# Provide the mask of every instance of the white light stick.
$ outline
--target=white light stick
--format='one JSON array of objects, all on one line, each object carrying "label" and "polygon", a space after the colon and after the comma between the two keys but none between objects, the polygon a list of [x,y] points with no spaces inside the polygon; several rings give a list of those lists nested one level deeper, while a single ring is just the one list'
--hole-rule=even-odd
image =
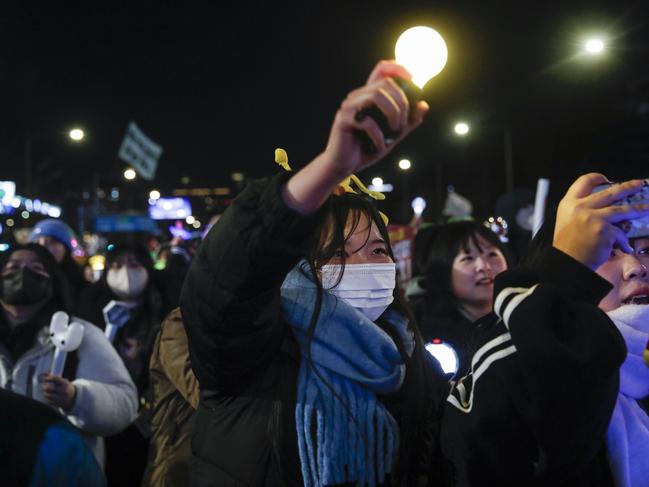
[{"label": "white light stick", "polygon": [[106,325],[105,330],[105,335],[108,340],[113,343],[118,330],[128,322],[131,316],[129,306],[122,302],[114,300],[111,300],[102,310]]},{"label": "white light stick", "polygon": [[418,216],[422,214],[426,207],[426,201],[421,197],[417,197],[412,200],[411,205],[412,208],[414,213]]},{"label": "white light stick", "polygon": [[448,344],[443,342],[439,339],[434,339],[433,341],[426,344],[425,348],[431,355],[437,359],[442,369],[445,374],[455,374],[458,368],[459,362],[457,354],[453,348]]},{"label": "white light stick", "polygon": [[549,179],[539,178],[537,184],[534,208],[532,231],[532,237],[536,234],[540,228],[544,220],[545,207],[550,183]]},{"label": "white light stick", "polygon": [[83,339],[84,329],[83,325],[77,322],[73,322],[68,325],[69,321],[69,315],[62,311],[58,311],[53,314],[50,325],[50,338],[55,347],[55,351],[51,367],[50,374],[57,376],[62,376],[66,361],[67,353],[76,350],[80,345]]}]

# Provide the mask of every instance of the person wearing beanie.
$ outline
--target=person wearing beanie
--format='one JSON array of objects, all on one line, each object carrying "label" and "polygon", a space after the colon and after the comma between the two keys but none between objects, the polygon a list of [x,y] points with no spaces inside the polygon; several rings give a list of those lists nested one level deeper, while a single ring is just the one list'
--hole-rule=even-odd
[{"label": "person wearing beanie", "polygon": [[77,241],[72,230],[67,224],[60,220],[51,218],[40,221],[34,227],[29,237],[29,241],[37,243],[46,248],[51,253],[67,279],[69,290],[73,303],[77,303],[84,288],[87,287],[87,281],[83,278],[83,273],[81,269],[74,260],[72,253],[77,244]]}]

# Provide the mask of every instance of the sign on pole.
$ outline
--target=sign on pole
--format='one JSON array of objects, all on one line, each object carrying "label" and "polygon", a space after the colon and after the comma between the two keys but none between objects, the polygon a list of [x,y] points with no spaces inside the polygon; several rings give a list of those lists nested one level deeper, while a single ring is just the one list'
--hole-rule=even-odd
[{"label": "sign on pole", "polygon": [[143,133],[135,123],[131,121],[128,126],[127,130],[118,153],[118,157],[123,161],[131,165],[136,172],[143,178],[148,180],[152,180],[155,174],[160,156],[163,150],[162,147],[154,142]]}]

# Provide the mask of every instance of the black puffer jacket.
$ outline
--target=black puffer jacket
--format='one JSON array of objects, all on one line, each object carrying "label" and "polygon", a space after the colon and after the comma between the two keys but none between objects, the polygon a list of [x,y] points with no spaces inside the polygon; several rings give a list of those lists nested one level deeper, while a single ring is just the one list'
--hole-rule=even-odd
[{"label": "black puffer jacket", "polygon": [[455,385],[447,401],[442,428],[442,450],[455,465],[458,487],[524,486],[563,487],[613,487],[603,447],[606,432],[617,396],[620,366],[625,357],[625,345],[618,330],[597,304],[611,288],[610,284],[582,264],[554,248],[549,248],[542,256],[537,270],[516,269],[500,274],[496,279],[494,313],[477,321],[472,335],[474,353],[469,373]]},{"label": "black puffer jacket", "polygon": [[[311,237],[323,215],[302,216],[286,207],[280,195],[280,188],[289,175],[279,175],[274,178],[254,182],[238,197],[212,230],[199,250],[186,279],[181,296],[181,310],[187,333],[192,367],[200,383],[201,397],[195,420],[192,442],[192,486],[302,486],[295,421],[296,388],[300,354],[290,328],[282,317],[280,305],[280,287],[286,275],[307,252]],[[396,394],[379,398],[389,410],[399,406],[403,389]],[[425,451],[431,450],[437,435],[433,434]],[[421,455],[429,463],[431,455]]]}]

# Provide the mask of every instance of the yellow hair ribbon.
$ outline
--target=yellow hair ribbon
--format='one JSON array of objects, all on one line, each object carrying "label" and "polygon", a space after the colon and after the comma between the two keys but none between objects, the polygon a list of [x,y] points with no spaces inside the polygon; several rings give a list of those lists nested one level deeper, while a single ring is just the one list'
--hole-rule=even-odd
[{"label": "yellow hair ribbon", "polygon": [[379,201],[385,199],[385,195],[381,192],[375,191],[369,189],[362,183],[358,177],[352,174],[350,178],[362,192],[366,194],[373,199]]},{"label": "yellow hair ribbon", "polygon": [[[358,177],[352,174],[338,185],[340,189],[341,187],[345,192],[356,193],[356,192],[351,185],[352,181],[357,186],[360,191],[366,194],[371,198],[375,200],[385,200],[385,195],[377,191],[370,190],[362,183]],[[281,148],[275,148],[275,162],[285,170],[291,173],[292,169],[289,164],[287,152]],[[379,213],[385,225],[387,226],[389,221],[388,217],[384,213],[379,211]]]},{"label": "yellow hair ribbon", "polygon": [[382,219],[386,227],[387,227],[389,222],[389,217],[388,219],[387,215],[380,211],[379,212],[380,216]]},{"label": "yellow hair ribbon", "polygon": [[275,151],[275,162],[287,171],[291,172],[292,170],[289,164],[287,154],[285,150],[281,148],[276,148]]}]

